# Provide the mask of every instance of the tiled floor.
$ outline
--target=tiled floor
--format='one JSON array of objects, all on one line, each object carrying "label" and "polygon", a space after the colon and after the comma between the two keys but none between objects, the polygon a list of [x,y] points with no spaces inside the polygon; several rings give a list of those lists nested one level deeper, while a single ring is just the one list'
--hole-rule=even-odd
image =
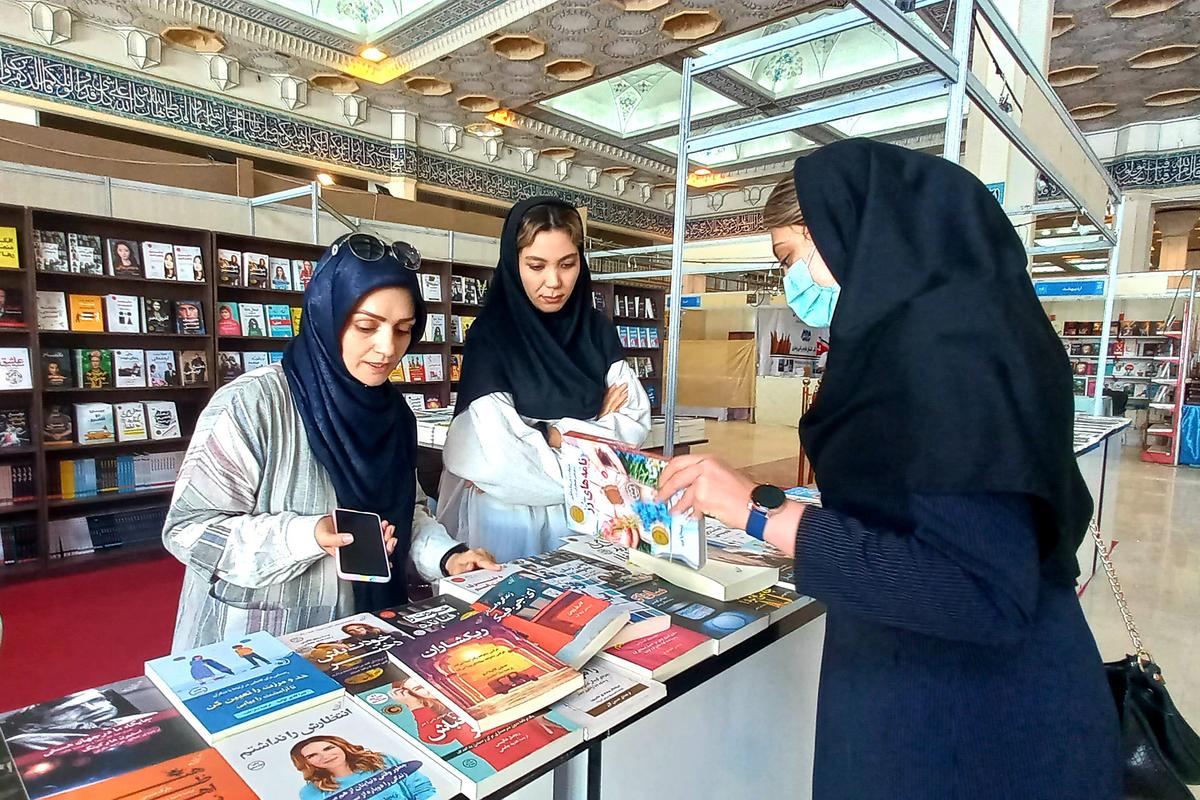
[{"label": "tiled floor", "polygon": [[[1200,615],[1200,469],[1173,468],[1141,463],[1136,447],[1123,447],[1117,494],[1116,530],[1105,533],[1118,540],[1114,559],[1129,604],[1139,624],[1146,647],[1162,667],[1174,700],[1195,728],[1200,729],[1200,637],[1197,632]],[[716,453],[759,480],[787,486],[796,484],[798,436],[795,428],[737,423],[708,422],[709,444],[695,451]],[[1125,628],[1103,575],[1099,573],[1081,600],[1105,660],[1116,660],[1131,649]]]}]

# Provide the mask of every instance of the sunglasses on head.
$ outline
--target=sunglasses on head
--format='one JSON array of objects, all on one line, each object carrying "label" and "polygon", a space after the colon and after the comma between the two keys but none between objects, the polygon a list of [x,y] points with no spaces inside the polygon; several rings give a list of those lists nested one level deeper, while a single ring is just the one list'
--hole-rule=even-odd
[{"label": "sunglasses on head", "polygon": [[335,240],[330,251],[331,256],[336,256],[341,248],[348,248],[359,260],[373,262],[381,260],[390,253],[405,268],[414,272],[419,270],[421,263],[420,252],[408,242],[398,241],[388,244],[372,234],[357,232],[344,235]]}]

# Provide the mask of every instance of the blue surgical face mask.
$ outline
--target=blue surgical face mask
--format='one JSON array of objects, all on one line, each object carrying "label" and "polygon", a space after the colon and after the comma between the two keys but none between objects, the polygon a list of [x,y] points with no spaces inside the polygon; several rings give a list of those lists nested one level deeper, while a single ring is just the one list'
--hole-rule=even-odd
[{"label": "blue surgical face mask", "polygon": [[828,287],[818,285],[813,280],[806,263],[798,260],[788,270],[783,280],[786,302],[800,320],[813,328],[826,328],[830,326],[840,292],[840,286],[836,284]]}]

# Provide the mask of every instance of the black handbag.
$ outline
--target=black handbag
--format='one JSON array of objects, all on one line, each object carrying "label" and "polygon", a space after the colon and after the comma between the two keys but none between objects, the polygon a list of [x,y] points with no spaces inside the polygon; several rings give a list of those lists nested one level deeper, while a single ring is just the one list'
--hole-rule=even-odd
[{"label": "black handbag", "polygon": [[1160,669],[1145,649],[1129,609],[1107,547],[1094,523],[1091,532],[1101,561],[1135,651],[1121,660],[1104,664],[1106,673],[1120,719],[1125,800],[1193,800],[1193,795],[1187,786],[1200,784],[1200,738],[1184,719],[1171,699]]}]

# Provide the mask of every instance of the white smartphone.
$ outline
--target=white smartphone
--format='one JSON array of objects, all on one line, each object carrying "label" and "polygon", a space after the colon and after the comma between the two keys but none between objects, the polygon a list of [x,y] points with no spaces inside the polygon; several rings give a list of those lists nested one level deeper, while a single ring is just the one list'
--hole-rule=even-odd
[{"label": "white smartphone", "polygon": [[337,532],[354,535],[354,541],[335,550],[336,567],[339,578],[347,580],[384,583],[391,580],[391,563],[384,544],[381,518],[377,514],[338,508],[334,512],[334,521]]}]

